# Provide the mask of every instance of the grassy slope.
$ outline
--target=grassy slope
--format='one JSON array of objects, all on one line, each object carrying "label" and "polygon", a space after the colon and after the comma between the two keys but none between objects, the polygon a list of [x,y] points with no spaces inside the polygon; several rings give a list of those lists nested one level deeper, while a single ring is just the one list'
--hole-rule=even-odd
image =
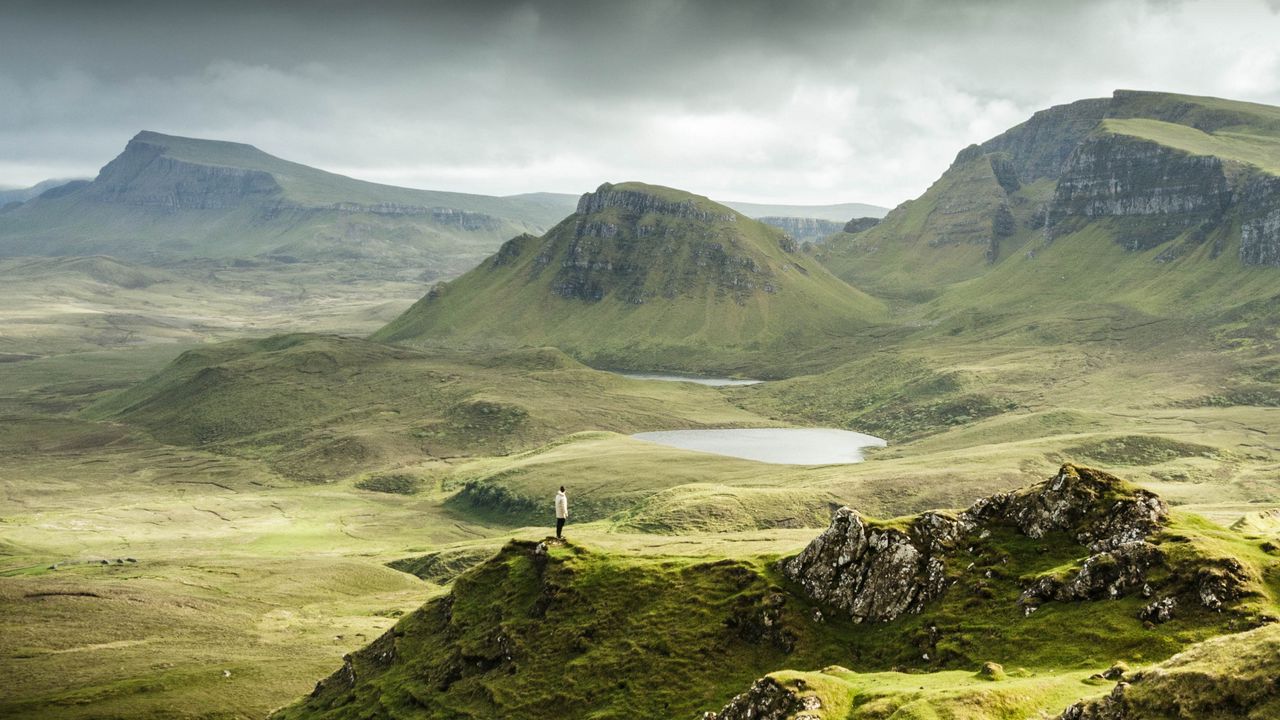
[{"label": "grassy slope", "polygon": [[675,427],[760,425],[763,419],[729,405],[715,390],[697,385],[633,380],[588,369],[555,350],[526,350],[493,356],[441,351],[423,352],[340,337],[292,335],[215,345],[189,351],[158,375],[89,409],[88,417],[119,419],[146,428],[165,442],[203,447],[268,461],[275,470],[299,479],[330,480],[356,472],[412,465],[434,458],[519,451],[582,430],[636,431]]},{"label": "grassy slope", "polygon": [[[1102,669],[1117,660],[1133,663],[1160,661],[1187,645],[1273,609],[1278,580],[1274,559],[1248,539],[1189,517],[1180,519],[1165,539],[1178,563],[1225,552],[1243,559],[1261,581],[1239,617],[1191,609],[1168,624],[1145,629],[1134,615],[1146,601],[1136,597],[1104,602],[1050,603],[1026,618],[1014,602],[1024,579],[1078,562],[1084,549],[1057,533],[1035,541],[1014,531],[997,530],[948,562],[953,588],[921,614],[882,624],[853,625],[830,613],[818,621],[814,608],[771,568],[772,556],[749,557],[739,561],[627,557],[578,545],[554,548],[544,567],[528,544],[508,546],[496,559],[468,573],[455,583],[451,600],[428,603],[354,660],[354,692],[337,675],[314,697],[277,716],[283,718],[360,718],[375,708],[394,717],[537,717],[555,708],[566,717],[684,717],[720,705],[766,667],[822,667],[838,664],[864,672],[968,670],[920,678],[925,697],[967,694],[968,717],[1025,717],[1016,713],[1061,708],[1068,701],[1099,692],[1082,681],[1089,669]],[[984,661],[1002,662],[1026,679],[975,703],[969,675]],[[901,705],[916,700],[902,675],[861,676],[839,670],[856,690],[848,692],[861,704],[873,699],[860,687],[897,676],[896,701]]]},{"label": "grassy slope", "polygon": [[992,235],[992,215],[1008,196],[997,181],[989,157],[981,156],[953,166],[920,197],[905,203],[891,211],[879,225],[856,235],[837,234],[824,245],[817,257],[839,277],[878,296],[896,300],[918,300],[936,293],[941,286],[980,275],[989,267],[988,244]]},{"label": "grassy slope", "polygon": [[[653,298],[639,304],[624,298],[619,286],[608,286],[602,300],[592,302],[558,296],[552,289],[556,269],[573,240],[578,218],[573,216],[540,239],[527,238],[507,247],[520,253],[497,267],[492,259],[420,302],[376,335],[376,339],[408,344],[466,343],[495,345],[552,344],[593,363],[645,369],[740,370],[766,363],[778,365],[776,355],[801,340],[808,343],[827,334],[847,333],[881,314],[879,303],[841,283],[809,258],[782,250],[779,231],[739,215],[732,221],[705,222],[653,214],[640,218],[637,225],[655,228],[647,237],[635,238],[615,207],[585,220],[623,225],[618,238],[604,243],[605,251],[642,263],[648,274],[643,288],[627,288]],[[776,291],[756,290],[740,296],[709,280],[705,262],[694,256],[695,242],[709,240],[728,246],[735,255],[752,258]],[[703,211],[732,215],[729,209],[679,191],[625,183],[614,188],[648,193],[673,202],[690,202]],[[556,260],[540,273],[536,258],[550,247]],[[652,252],[639,246],[653,243]]]},{"label": "grassy slope", "polygon": [[421,286],[414,273],[396,275],[353,267],[328,267],[306,264],[193,264],[156,268],[102,256],[63,258],[0,258],[0,297],[6,310],[0,318],[0,355],[49,357],[69,353],[126,350],[147,346],[176,355],[184,345],[288,331],[368,333],[398,315],[419,296]]},{"label": "grassy slope", "polygon": [[[1193,717],[1207,720],[1262,719],[1280,716],[1280,694],[1274,682],[1278,672],[1277,659],[1280,655],[1280,626],[1272,625],[1249,632],[1216,639],[1199,645],[1163,663],[1126,675],[1127,687],[1119,704],[1126,717],[1151,718],[1174,717]],[[1107,700],[1097,700],[1096,704],[1106,712]]]},{"label": "grassy slope", "polygon": [[1128,119],[1106,119],[1100,128],[1106,132],[1146,139],[1196,155],[1211,156],[1256,166],[1274,174],[1280,173],[1280,137],[1269,134],[1255,134],[1245,129],[1220,130],[1210,133],[1178,124],[1149,119],[1132,118]]}]

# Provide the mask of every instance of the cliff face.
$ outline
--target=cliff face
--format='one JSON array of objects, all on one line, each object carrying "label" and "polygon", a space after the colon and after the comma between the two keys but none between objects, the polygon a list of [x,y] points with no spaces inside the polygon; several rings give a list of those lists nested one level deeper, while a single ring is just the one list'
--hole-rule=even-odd
[{"label": "cliff face", "polygon": [[1280,266],[1280,177],[1256,173],[1245,177],[1236,194],[1241,218],[1241,237],[1240,258],[1245,264],[1252,265]]},{"label": "cliff face", "polygon": [[956,516],[937,512],[922,513],[902,528],[872,525],[850,508],[839,509],[830,527],[799,554],[780,563],[783,574],[799,584],[808,596],[839,611],[856,621],[890,621],[905,613],[917,613],[951,587],[948,562],[958,549],[999,528],[1012,528],[1032,539],[1061,532],[1086,549],[1089,555],[1066,575],[1045,575],[1026,584],[1020,602],[1028,615],[1045,602],[1113,598],[1136,592],[1159,600],[1179,596],[1196,598],[1203,606],[1215,609],[1238,596],[1244,580],[1231,568],[1174,572],[1159,585],[1148,581],[1148,570],[1164,564],[1163,552],[1151,540],[1167,523],[1168,507],[1153,493],[1128,487],[1117,478],[1092,469],[1065,465],[1053,479],[1026,489],[984,498]]},{"label": "cliff face", "polygon": [[1021,183],[1029,183],[1042,178],[1055,178],[1059,176],[1067,159],[1075,148],[1096,126],[1106,114],[1112,102],[1110,98],[1088,99],[1053,107],[1037,112],[1025,122],[986,142],[965,149],[955,158],[957,164],[984,154],[1002,153],[1008,157],[1012,171]]},{"label": "cliff face", "polygon": [[[1144,251],[1168,242],[1190,230],[1195,230],[1188,242],[1193,245],[1215,236],[1214,256],[1220,253],[1232,224],[1239,223],[1240,240],[1239,259],[1245,265],[1280,266],[1280,177],[1225,162],[1217,156],[1194,154],[1138,138],[1101,132],[1081,144],[1069,159],[1047,211],[1049,238],[1057,237],[1077,229],[1090,220],[1106,218],[1116,221],[1117,241],[1130,251]],[[1172,258],[1186,249],[1170,248],[1160,259]]]},{"label": "cliff face", "polygon": [[707,222],[735,222],[738,215],[724,207],[709,208],[701,206],[696,201],[687,199],[669,200],[651,192],[618,188],[609,183],[604,183],[594,192],[585,193],[581,196],[576,211],[577,216],[586,216],[614,209],[630,216],[640,216],[649,213]]},{"label": "cliff face", "polygon": [[813,218],[797,217],[761,217],[757,220],[763,223],[783,230],[787,235],[800,242],[814,242],[841,231],[844,226],[840,223]]},{"label": "cliff face", "polygon": [[[766,258],[752,252],[735,228],[741,217],[726,208],[692,200],[671,200],[652,192],[620,188],[607,184],[580,199],[577,213],[550,233],[539,250],[532,266],[531,279],[552,272],[551,290],[562,298],[596,303],[610,295],[631,304],[643,304],[655,299],[702,293],[708,288],[741,302],[754,293],[776,293],[775,272]],[[798,251],[795,242],[780,237],[779,247],[790,254]],[[503,250],[495,260],[501,262]]]},{"label": "cliff face", "polygon": [[1033,260],[1044,245],[1092,227],[1132,253],[1156,252],[1132,262],[1150,264],[1152,274],[1162,272],[1159,266],[1191,255],[1187,278],[1213,260],[1253,266],[1280,267],[1280,109],[1228,100],[1119,90],[1111,98],[1089,99],[1040,111],[1025,122],[985,142],[965,148],[925,194],[892,210],[879,226],[834,237],[816,255],[843,280],[874,292],[920,300],[934,298],[942,287],[985,276],[991,266],[1015,255]]},{"label": "cliff face", "polygon": [[1198,225],[1210,226],[1219,223],[1233,202],[1233,194],[1221,160],[1217,157],[1192,155],[1148,141],[1118,135],[1102,134],[1083,142],[1071,156],[1057,185],[1048,214],[1053,236],[1078,227],[1081,220],[1106,217],[1133,218],[1138,222],[1126,223],[1120,237],[1127,249],[1138,251],[1157,246]]}]

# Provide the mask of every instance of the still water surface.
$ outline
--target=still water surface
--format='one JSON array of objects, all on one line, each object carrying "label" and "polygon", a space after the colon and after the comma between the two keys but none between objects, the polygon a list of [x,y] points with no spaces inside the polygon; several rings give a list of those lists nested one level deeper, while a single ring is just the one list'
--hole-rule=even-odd
[{"label": "still water surface", "polygon": [[635,379],[683,382],[689,382],[716,387],[733,386],[744,386],[758,384],[763,382],[759,380],[741,379],[655,373],[625,372],[617,372],[616,374]]},{"label": "still water surface", "polygon": [[817,465],[858,463],[864,459],[862,449],[870,447],[883,447],[887,444],[885,440],[865,434],[837,429],[765,428],[744,429],[681,430],[635,433],[634,438],[672,447],[778,464]]}]

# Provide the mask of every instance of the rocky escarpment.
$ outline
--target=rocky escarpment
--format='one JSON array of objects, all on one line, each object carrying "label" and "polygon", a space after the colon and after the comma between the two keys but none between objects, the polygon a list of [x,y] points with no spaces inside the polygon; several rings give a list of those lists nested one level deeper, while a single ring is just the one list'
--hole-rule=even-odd
[{"label": "rocky escarpment", "polygon": [[1170,240],[1192,227],[1218,225],[1233,202],[1233,194],[1222,160],[1213,156],[1193,155],[1152,142],[1103,132],[1083,142],[1071,156],[1058,183],[1048,211],[1048,222],[1052,237],[1076,229],[1083,220],[1106,217],[1135,219],[1116,235],[1128,250],[1145,250]]},{"label": "rocky escarpment", "polygon": [[842,225],[836,222],[814,218],[765,216],[756,219],[760,222],[782,230],[795,240],[801,242],[811,242],[819,240],[842,230]]},{"label": "rocky escarpment", "polygon": [[1012,174],[1022,183],[1029,183],[1042,178],[1056,178],[1061,174],[1063,166],[1077,145],[1093,130],[1106,114],[1112,102],[1111,98],[1096,98],[1052,107],[1035,113],[1030,119],[998,136],[979,145],[972,145],[960,152],[954,163],[966,162],[982,155],[999,153],[1007,157]]},{"label": "rocky escarpment", "polygon": [[868,230],[880,224],[883,219],[874,217],[858,217],[850,220],[843,226],[842,232],[850,234],[854,234]]},{"label": "rocky escarpment", "polygon": [[96,201],[139,206],[149,206],[173,209],[223,209],[237,206],[249,201],[259,202],[281,193],[281,186],[270,173],[260,170],[188,162],[166,155],[166,147],[141,138],[135,138],[127,144],[125,151],[103,167],[95,181],[86,189],[87,195]]},{"label": "rocky escarpment", "polygon": [[1249,265],[1280,266],[1280,177],[1253,172],[1241,182],[1237,195],[1241,220],[1241,235],[1240,260]]},{"label": "rocky escarpment", "polygon": [[959,514],[927,512],[898,527],[869,523],[851,508],[840,508],[829,528],[797,555],[781,562],[781,570],[810,597],[857,621],[890,621],[905,613],[917,613],[944,594],[953,582],[948,563],[961,549],[1000,528],[1009,528],[1034,539],[1060,532],[1084,548],[1088,555],[1068,572],[1035,578],[1028,582],[1019,601],[1028,614],[1044,602],[1113,598],[1137,592],[1162,599],[1187,590],[1204,606],[1214,610],[1239,596],[1245,577],[1229,568],[1197,568],[1191,578],[1172,573],[1160,583],[1150,580],[1148,570],[1164,564],[1164,553],[1151,539],[1167,524],[1168,508],[1155,494],[1131,487],[1111,475],[1087,468],[1065,464],[1052,479],[1023,490],[987,497]]},{"label": "rocky escarpment", "polygon": [[[621,189],[607,183],[580,198],[577,213],[559,226],[539,250],[531,269],[534,280],[545,271],[555,272],[550,288],[559,297],[596,303],[610,295],[629,304],[642,304],[658,298],[669,299],[710,286],[740,302],[756,292],[775,293],[774,273],[762,259],[747,251],[738,237],[739,216],[726,208],[694,199],[673,200],[645,190]],[[799,251],[793,239],[779,238],[779,247],[790,254]]]},{"label": "rocky escarpment", "polygon": [[651,213],[707,222],[734,222],[739,215],[725,208],[709,209],[692,200],[669,200],[650,192],[618,188],[609,183],[604,183],[594,192],[584,193],[579,200],[576,211],[577,215],[586,216],[614,209],[628,215],[642,215]]},{"label": "rocky escarpment", "polygon": [[754,682],[748,690],[736,696],[718,712],[705,712],[702,720],[819,720],[822,716],[816,713],[822,708],[820,700],[812,694],[803,695],[784,686],[773,678],[767,676]]}]

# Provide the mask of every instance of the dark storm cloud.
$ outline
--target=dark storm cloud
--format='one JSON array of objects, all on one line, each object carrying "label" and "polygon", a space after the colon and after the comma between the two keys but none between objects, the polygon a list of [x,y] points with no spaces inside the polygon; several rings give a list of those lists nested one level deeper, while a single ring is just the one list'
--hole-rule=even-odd
[{"label": "dark storm cloud", "polygon": [[290,159],[390,183],[495,193],[535,190],[582,191],[604,180],[641,179],[679,186],[723,198],[818,202],[856,200],[891,204],[921,191],[965,144],[990,136],[1048,104],[1107,93],[1117,87],[1144,87],[1280,102],[1280,62],[1273,38],[1280,35],[1275,2],[865,2],[736,0],[395,2],[45,2],[10,3],[0,17],[0,184],[19,184],[53,176],[93,173],[139,128],[246,141]]}]

